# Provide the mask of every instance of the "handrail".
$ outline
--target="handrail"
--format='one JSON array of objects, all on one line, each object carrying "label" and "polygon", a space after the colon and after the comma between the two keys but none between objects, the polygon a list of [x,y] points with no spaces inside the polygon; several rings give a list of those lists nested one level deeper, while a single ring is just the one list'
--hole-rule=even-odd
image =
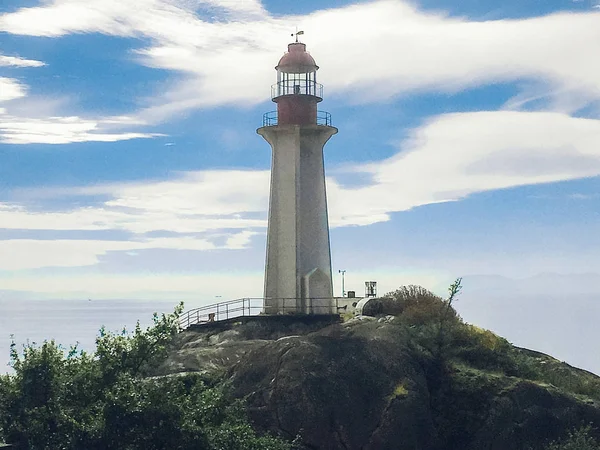
[{"label": "handrail", "polygon": [[[263,127],[272,126],[278,126],[278,111],[270,111],[263,114]],[[332,126],[332,121],[330,112],[318,110],[316,120],[316,125],[328,126]]]},{"label": "handrail", "polygon": [[[179,317],[179,325],[182,330],[186,329],[193,325],[210,323],[240,317],[257,316],[265,313],[264,302],[265,298],[241,298],[200,307],[189,310]],[[297,313],[296,298],[277,298],[282,301],[282,305],[277,307],[278,311]],[[330,300],[334,299],[336,310],[340,310],[338,298],[334,297],[327,297],[325,298],[311,298],[312,301],[319,300]],[[294,306],[285,306],[286,301],[290,301],[293,300]]]},{"label": "handrail", "polygon": [[[184,313],[179,319],[180,327],[184,329],[194,324],[217,321],[245,315],[252,315],[252,310],[262,309],[263,298],[241,298],[195,308]],[[241,310],[241,314],[234,314],[240,312]]]}]

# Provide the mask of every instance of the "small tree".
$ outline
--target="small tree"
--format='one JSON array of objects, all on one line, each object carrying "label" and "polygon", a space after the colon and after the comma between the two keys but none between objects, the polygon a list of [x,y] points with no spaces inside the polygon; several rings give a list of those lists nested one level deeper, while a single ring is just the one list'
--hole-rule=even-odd
[{"label": "small tree", "polygon": [[445,358],[445,350],[449,343],[448,332],[449,325],[456,317],[456,313],[452,306],[456,300],[462,289],[462,278],[457,278],[450,286],[448,289],[449,294],[448,299],[443,301],[443,306],[441,314],[439,316],[436,345],[437,343],[437,354],[438,358]]}]

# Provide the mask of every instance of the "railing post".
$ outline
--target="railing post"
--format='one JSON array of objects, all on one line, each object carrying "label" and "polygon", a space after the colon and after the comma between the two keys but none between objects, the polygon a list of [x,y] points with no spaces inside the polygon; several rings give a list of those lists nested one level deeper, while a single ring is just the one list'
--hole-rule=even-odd
[{"label": "railing post", "polygon": [[218,322],[219,318],[219,305],[217,302],[216,307],[216,319]]},{"label": "railing post", "polygon": [[228,304],[226,304],[226,319],[230,318],[228,316]]}]

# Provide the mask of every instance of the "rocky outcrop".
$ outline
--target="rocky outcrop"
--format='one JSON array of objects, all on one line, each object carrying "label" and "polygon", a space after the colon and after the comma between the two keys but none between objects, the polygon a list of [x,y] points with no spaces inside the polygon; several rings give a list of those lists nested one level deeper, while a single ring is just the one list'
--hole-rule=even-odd
[{"label": "rocky outcrop", "polygon": [[245,323],[232,323],[181,333],[168,360],[160,369],[161,374],[191,371],[218,373],[230,380],[235,395],[246,399],[251,420],[259,430],[273,432],[291,439],[299,436],[307,449],[489,450],[520,450],[541,448],[541,444],[557,437],[573,426],[591,422],[600,427],[600,405],[593,399],[564,392],[550,385],[477,369],[459,362],[452,363],[441,371],[432,361],[416,351],[407,328],[396,324],[393,317],[382,318],[362,317],[343,323],[284,322],[265,318]]}]

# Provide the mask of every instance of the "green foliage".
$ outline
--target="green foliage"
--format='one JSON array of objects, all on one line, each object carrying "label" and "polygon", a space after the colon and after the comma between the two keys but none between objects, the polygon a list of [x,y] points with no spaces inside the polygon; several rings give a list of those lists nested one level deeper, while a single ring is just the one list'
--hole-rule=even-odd
[{"label": "green foliage", "polygon": [[569,432],[568,436],[564,439],[550,443],[544,450],[600,450],[600,444],[596,439],[591,436],[592,429],[589,425],[580,428],[574,431]]},{"label": "green foliage", "polygon": [[452,336],[452,358],[460,360],[475,368],[501,372],[511,376],[519,376],[523,374],[519,368],[518,354],[507,340],[496,335],[490,331],[468,324],[462,324],[456,328]]},{"label": "green foliage", "polygon": [[584,371],[575,369],[544,355],[514,347],[505,339],[489,331],[463,322],[452,306],[463,288],[459,277],[449,288],[448,298],[444,299],[419,286],[405,286],[367,304],[370,308],[365,314],[396,314],[399,320],[393,321],[409,334],[409,345],[417,357],[427,364],[430,370],[431,379],[438,379],[451,370],[453,362],[466,365],[477,369],[530,380],[555,386],[565,391],[600,399],[600,382],[597,377]]},{"label": "green foliage", "polygon": [[384,297],[370,301],[366,306],[364,313],[369,315],[384,314],[392,314],[398,316],[397,324],[408,330],[410,338],[409,346],[421,357],[434,359],[440,371],[449,357],[455,329],[462,324],[461,320],[452,305],[462,288],[460,277],[450,286],[448,299],[443,299],[423,287],[414,285],[404,286],[395,291],[388,293]]},{"label": "green foliage", "polygon": [[430,291],[420,286],[412,285],[401,287],[395,291],[391,292],[380,298],[372,300],[365,305],[364,314],[371,315],[387,314],[401,316],[404,322],[410,325],[425,325],[446,316],[450,319],[457,317],[454,309],[447,307],[447,302]]},{"label": "green foliage", "polygon": [[232,397],[225,386],[195,374],[180,376],[153,378],[147,377],[153,367],[164,359],[171,340],[178,331],[178,318],[183,308],[181,303],[172,314],[154,315],[154,325],[143,331],[138,324],[133,332],[112,333],[102,329],[96,341],[97,347],[93,354],[80,351],[75,347],[66,352],[52,340],[39,346],[27,345],[20,356],[13,344],[10,353],[15,374],[0,376],[0,439],[13,444],[19,449],[153,450],[166,449],[188,449],[277,450],[290,449],[290,444],[269,436],[258,436],[247,422],[243,405]]},{"label": "green foliage", "polygon": [[391,395],[390,395],[388,400],[392,400],[401,397],[406,397],[409,393],[408,389],[406,385],[406,381],[403,381],[396,385]]}]

